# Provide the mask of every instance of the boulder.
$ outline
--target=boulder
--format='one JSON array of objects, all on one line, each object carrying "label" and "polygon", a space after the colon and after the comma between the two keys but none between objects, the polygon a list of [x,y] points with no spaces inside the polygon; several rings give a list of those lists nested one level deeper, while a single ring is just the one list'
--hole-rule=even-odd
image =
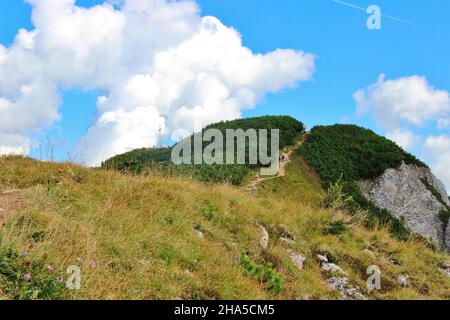
[{"label": "boulder", "polygon": [[327,257],[323,255],[317,254],[317,258],[320,262],[324,263],[328,263],[328,259]]},{"label": "boulder", "polygon": [[334,290],[338,290],[343,298],[345,299],[352,300],[367,300],[367,299],[360,291],[358,287],[354,287],[350,285],[348,278],[344,277],[334,277],[327,280],[327,283],[330,288]]},{"label": "boulder", "polygon": [[261,249],[265,250],[268,248],[269,240],[269,235],[267,231],[263,225],[258,224],[259,234],[259,245]]},{"label": "boulder", "polygon": [[291,250],[288,251],[290,259],[293,263],[299,270],[303,270],[304,264],[304,263],[306,260],[304,257]]},{"label": "boulder", "polygon": [[[387,169],[384,174],[375,180],[361,181],[359,183],[360,189],[367,198],[380,208],[386,209],[399,219],[404,220],[407,227],[413,232],[431,241],[443,250],[450,250],[450,230],[446,230],[446,224],[441,218],[441,212],[447,208],[443,204],[448,205],[449,201],[444,184],[436,177],[432,173],[429,169],[403,163],[398,169]],[[423,181],[425,181],[435,189],[441,195],[439,200],[429,189]]]},{"label": "boulder", "polygon": [[333,263],[323,263],[322,266],[322,270],[326,272],[335,273],[339,273],[344,275],[346,274],[344,270],[340,267],[337,265]]},{"label": "boulder", "polygon": [[399,275],[397,278],[397,282],[403,287],[405,287],[409,285],[409,276],[405,275]]}]

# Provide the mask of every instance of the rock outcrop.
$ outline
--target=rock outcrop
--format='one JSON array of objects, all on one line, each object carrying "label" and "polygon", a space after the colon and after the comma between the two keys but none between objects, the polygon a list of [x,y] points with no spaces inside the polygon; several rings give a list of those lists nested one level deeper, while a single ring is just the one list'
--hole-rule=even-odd
[{"label": "rock outcrop", "polygon": [[349,279],[345,277],[334,277],[327,280],[327,283],[330,289],[337,290],[338,290],[343,298],[349,300],[367,300],[367,298],[361,293],[359,288],[357,287],[351,286],[349,282]]},{"label": "rock outcrop", "polygon": [[358,182],[364,195],[376,205],[391,212],[394,216],[404,221],[407,227],[413,232],[431,241],[442,249],[450,251],[450,229],[448,221],[444,221],[442,212],[448,211],[449,201],[444,184],[427,168],[403,163],[398,169],[389,169],[381,176],[374,180]]},{"label": "rock outcrop", "polygon": [[269,234],[264,226],[258,224],[259,234],[259,245],[262,250],[266,250],[268,248],[269,242]]}]

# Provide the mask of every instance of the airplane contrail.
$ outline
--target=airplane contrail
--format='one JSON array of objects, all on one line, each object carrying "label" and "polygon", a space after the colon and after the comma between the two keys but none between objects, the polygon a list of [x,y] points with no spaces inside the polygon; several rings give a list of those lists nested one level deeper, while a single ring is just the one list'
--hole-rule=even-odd
[{"label": "airplane contrail", "polygon": [[[359,6],[346,2],[339,0],[331,0],[334,2],[348,7],[367,12],[367,8],[366,8]],[[393,20],[403,23],[412,25],[413,23],[409,21],[393,16],[385,14],[382,14],[383,17]]]}]

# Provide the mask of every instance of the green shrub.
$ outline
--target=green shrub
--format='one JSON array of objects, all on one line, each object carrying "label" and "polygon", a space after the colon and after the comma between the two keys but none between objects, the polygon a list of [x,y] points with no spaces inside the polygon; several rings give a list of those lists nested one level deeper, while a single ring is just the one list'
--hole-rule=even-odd
[{"label": "green shrub", "polygon": [[[171,161],[172,148],[161,148],[159,149],[139,149],[120,155],[114,157],[105,161],[101,166],[106,169],[117,170],[125,173],[140,174],[149,168],[155,169],[166,175],[178,175],[190,177],[203,182],[212,183],[221,183],[226,182],[236,185],[240,185],[251,172],[262,165],[208,165],[204,164],[200,165],[174,165]],[[225,139],[227,129],[241,129],[245,131],[249,129],[280,129],[280,148],[293,144],[304,132],[304,125],[291,117],[285,116],[264,116],[266,117],[251,118],[217,123],[208,126],[202,130],[217,129],[221,131]],[[246,158],[248,161],[249,153],[249,147],[247,142],[246,149]],[[203,149],[210,143],[204,141]],[[193,139],[194,135],[187,139]],[[224,140],[224,147],[227,145]]]},{"label": "green shrub", "polygon": [[335,218],[338,211],[345,209],[353,202],[353,197],[345,194],[344,189],[344,184],[342,180],[342,176],[334,183],[330,183],[330,184],[326,193],[324,201],[324,206],[331,210],[332,218],[331,220],[334,221]]},{"label": "green shrub", "polygon": [[214,220],[216,218],[217,214],[217,206],[212,204],[209,204],[208,206],[202,209],[202,213],[205,218],[210,221]]},{"label": "green shrub", "polygon": [[322,232],[326,235],[341,235],[348,231],[348,225],[345,221],[339,220],[336,221],[332,221],[328,223],[324,229],[324,232]]},{"label": "green shrub", "polygon": [[281,276],[273,269],[273,264],[269,263],[262,265],[254,263],[246,253],[243,253],[241,257],[241,262],[244,268],[243,271],[244,276],[251,277],[265,285],[268,290],[275,294],[281,293],[284,289],[284,282]]}]

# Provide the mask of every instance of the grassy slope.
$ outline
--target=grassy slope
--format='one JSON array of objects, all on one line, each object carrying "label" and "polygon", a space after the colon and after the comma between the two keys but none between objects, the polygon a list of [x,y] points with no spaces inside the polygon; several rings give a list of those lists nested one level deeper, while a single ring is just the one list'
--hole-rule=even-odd
[{"label": "grassy slope", "polygon": [[[27,199],[27,207],[16,215],[0,232],[0,255],[11,247],[18,252],[29,250],[28,260],[41,262],[41,267],[52,263],[56,269],[54,273],[63,272],[68,265],[77,263],[77,258],[83,258],[82,290],[57,292],[48,296],[61,298],[188,299],[274,299],[325,299],[340,298],[338,293],[327,288],[318,263],[314,261],[314,252],[328,252],[341,267],[348,272],[350,279],[364,289],[366,267],[377,263],[383,271],[383,291],[372,293],[372,298],[448,298],[450,281],[437,271],[437,265],[445,260],[446,256],[433,252],[424,244],[417,242],[399,242],[391,238],[385,229],[369,231],[357,225],[341,236],[324,235],[322,231],[329,220],[329,213],[320,207],[321,193],[318,182],[311,173],[305,172],[302,162],[294,161],[288,166],[288,177],[264,182],[260,193],[255,195],[233,187],[204,185],[182,178],[128,176],[113,172],[80,168],[73,165],[42,163],[22,158],[0,158],[0,191],[16,188],[23,189]],[[271,293],[259,282],[243,275],[239,257],[243,251],[249,251],[253,262],[271,261],[284,280],[286,288],[279,294]],[[274,239],[274,225],[286,224],[298,236],[294,249],[307,257],[305,269],[299,272],[290,261],[283,245]],[[264,254],[258,249],[257,222],[266,226],[271,236],[269,249]],[[395,279],[397,275],[406,273],[412,277],[411,288],[400,288]],[[0,276],[0,296],[11,298],[15,294],[5,293],[5,283]],[[362,252],[366,247],[377,253],[377,258],[371,258]],[[193,230],[194,226],[203,231],[206,238],[200,239]],[[97,267],[92,270],[88,265],[95,260]],[[215,208],[205,216],[205,208]],[[22,272],[28,271],[25,263]]]}]

